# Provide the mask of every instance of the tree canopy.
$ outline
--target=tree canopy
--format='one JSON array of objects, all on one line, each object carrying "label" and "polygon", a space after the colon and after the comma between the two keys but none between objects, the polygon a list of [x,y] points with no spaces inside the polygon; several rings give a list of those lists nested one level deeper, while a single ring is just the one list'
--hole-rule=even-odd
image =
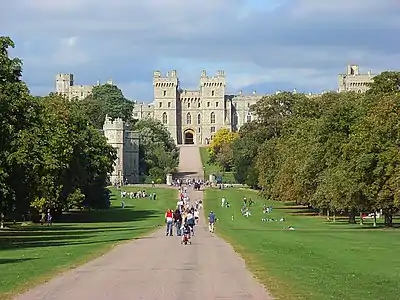
[{"label": "tree canopy", "polygon": [[362,94],[350,92],[340,93],[326,93],[312,98],[302,94],[286,92],[264,97],[251,108],[257,119],[241,127],[237,138],[230,145],[233,157],[233,170],[238,181],[260,189],[265,197],[279,201],[293,201],[335,214],[346,214],[351,222],[355,222],[355,214],[370,213],[382,210],[385,216],[385,223],[390,227],[392,223],[392,217],[400,208],[400,72],[384,72],[374,78],[367,93]]},{"label": "tree canopy", "polygon": [[132,129],[139,132],[140,142],[140,165],[139,163],[140,172],[147,183],[153,181],[159,183],[164,182],[167,174],[175,172],[178,166],[179,152],[170,133],[163,124],[159,121],[151,119],[142,119],[135,124]]},{"label": "tree canopy", "polygon": [[50,210],[56,214],[74,207],[80,208],[85,207],[104,208],[108,206],[107,183],[108,173],[112,170],[116,155],[115,150],[107,144],[106,139],[97,128],[90,123],[87,115],[75,101],[71,102],[61,97],[54,95],[43,97],[32,97],[25,83],[21,80],[22,72],[22,62],[17,58],[9,58],[8,49],[15,46],[9,37],[0,37],[0,185],[0,213],[10,217],[20,218]]},{"label": "tree canopy", "polygon": [[86,98],[82,100],[76,100],[79,106],[88,117],[89,119],[95,127],[101,129],[104,123],[105,117],[107,115],[113,119],[120,118],[125,121],[131,123],[133,122],[132,115],[132,111],[134,107],[134,102],[126,99],[122,92],[116,85],[107,83],[103,85],[99,85],[94,87],[91,94]]}]

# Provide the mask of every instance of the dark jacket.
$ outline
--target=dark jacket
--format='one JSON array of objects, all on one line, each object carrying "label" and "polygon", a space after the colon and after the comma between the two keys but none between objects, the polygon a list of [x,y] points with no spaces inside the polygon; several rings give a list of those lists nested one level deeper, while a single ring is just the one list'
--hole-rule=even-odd
[{"label": "dark jacket", "polygon": [[173,217],[175,222],[182,222],[182,216],[179,210],[180,209],[176,209],[174,213],[174,216]]}]

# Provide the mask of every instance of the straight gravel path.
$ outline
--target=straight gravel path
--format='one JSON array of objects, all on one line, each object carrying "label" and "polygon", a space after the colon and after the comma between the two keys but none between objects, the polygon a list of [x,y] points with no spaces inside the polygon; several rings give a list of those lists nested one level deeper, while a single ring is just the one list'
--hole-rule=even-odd
[{"label": "straight gravel path", "polygon": [[[173,236],[165,236],[165,229],[160,230],[147,237],[120,245],[107,254],[73,270],[67,272],[42,285],[27,292],[15,298],[19,300],[106,300],[134,300],[138,299],[149,300],[207,300],[218,299],[243,300],[248,299],[267,300],[272,299],[268,292],[257,282],[246,268],[243,260],[233,251],[232,247],[212,233],[208,232],[205,221],[200,218],[200,223],[196,228],[196,232],[191,245],[181,245],[179,237]],[[180,160],[180,172],[187,174],[202,176],[202,168],[198,148],[192,146],[181,147]],[[203,199],[203,191],[194,191],[189,187],[189,194],[192,200]]]}]

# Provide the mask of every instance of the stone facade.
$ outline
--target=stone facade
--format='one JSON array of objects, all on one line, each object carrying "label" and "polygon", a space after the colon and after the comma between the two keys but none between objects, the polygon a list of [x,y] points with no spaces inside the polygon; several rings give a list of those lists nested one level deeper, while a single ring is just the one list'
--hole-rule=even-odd
[{"label": "stone facade", "polygon": [[[74,85],[74,74],[57,74],[56,77],[56,93],[65,97],[70,100],[74,99],[81,100],[85,99],[91,93],[93,88],[95,85]],[[106,84],[113,84],[112,80],[108,80]],[[101,84],[98,80],[96,86]]]},{"label": "stone facade", "polygon": [[112,185],[126,183],[130,184],[139,183],[139,133],[129,130],[125,123],[120,119],[111,120],[109,117],[106,117],[103,127],[103,133],[107,139],[109,144],[113,146],[117,151],[117,157],[113,171],[110,175],[110,181]]},{"label": "stone facade", "polygon": [[346,74],[339,74],[339,87],[338,92],[352,91],[355,92],[362,93],[368,90],[368,84],[372,82],[375,75],[371,74],[371,70],[367,73],[360,73],[359,69],[359,65],[348,65]]},{"label": "stone facade", "polygon": [[222,128],[228,128],[229,130],[236,131],[245,123],[251,120],[255,117],[250,113],[250,106],[256,103],[264,95],[257,95],[254,91],[252,95],[230,95],[226,93],[226,77],[224,71],[219,71],[213,76],[208,76],[205,70],[201,72],[199,83],[199,88],[195,90],[182,89],[179,84],[179,79],[176,71],[174,70],[163,76],[160,71],[153,72],[153,82],[154,100],[152,104],[136,103],[133,115],[135,119],[152,118],[159,120],[164,124],[171,134],[177,144],[193,144],[200,145],[209,143],[216,131]]}]

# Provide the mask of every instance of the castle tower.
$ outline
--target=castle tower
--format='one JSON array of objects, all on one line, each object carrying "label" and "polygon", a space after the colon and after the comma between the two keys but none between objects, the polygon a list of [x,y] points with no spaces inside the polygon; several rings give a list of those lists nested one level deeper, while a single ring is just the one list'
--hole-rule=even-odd
[{"label": "castle tower", "polygon": [[117,158],[115,163],[113,172],[110,175],[110,180],[112,184],[137,183],[139,180],[139,134],[131,131],[122,120],[118,118],[114,120],[106,116],[103,128],[104,135],[107,139],[109,144],[115,148],[117,152]]},{"label": "castle tower", "polygon": [[162,122],[171,133],[172,137],[177,144],[180,144],[181,134],[178,128],[181,128],[180,119],[179,90],[179,81],[176,70],[167,73],[165,77],[162,76],[160,71],[154,71],[153,74],[154,107],[154,118]]},{"label": "castle tower", "polygon": [[69,100],[71,92],[71,87],[73,87],[74,83],[74,81],[73,74],[57,74],[56,77],[56,93],[63,96],[67,97]]},{"label": "castle tower", "polygon": [[227,111],[225,105],[225,95],[226,81],[225,72],[221,70],[218,70],[215,76],[207,76],[206,71],[202,71],[200,81],[200,90],[202,102],[203,128],[203,138],[210,140],[217,130],[228,125],[226,122],[229,122],[230,111]]}]

